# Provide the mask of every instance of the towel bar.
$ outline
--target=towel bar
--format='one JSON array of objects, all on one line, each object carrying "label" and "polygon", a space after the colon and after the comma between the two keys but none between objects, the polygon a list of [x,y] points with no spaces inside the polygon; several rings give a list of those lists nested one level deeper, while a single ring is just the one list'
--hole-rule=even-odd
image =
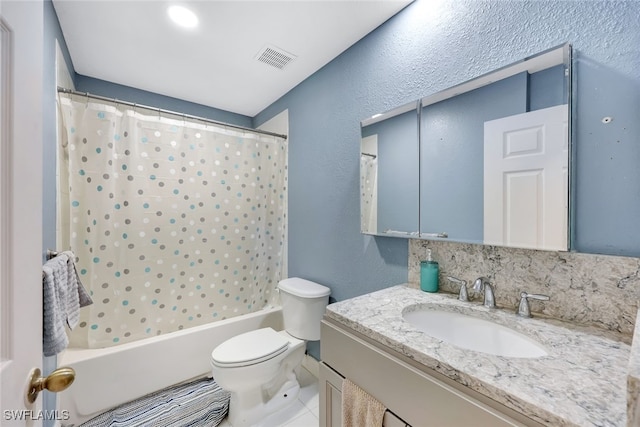
[{"label": "towel bar", "polygon": [[49,260],[57,256],[58,256],[59,252],[55,251],[56,250],[47,249],[46,254],[46,259]]}]

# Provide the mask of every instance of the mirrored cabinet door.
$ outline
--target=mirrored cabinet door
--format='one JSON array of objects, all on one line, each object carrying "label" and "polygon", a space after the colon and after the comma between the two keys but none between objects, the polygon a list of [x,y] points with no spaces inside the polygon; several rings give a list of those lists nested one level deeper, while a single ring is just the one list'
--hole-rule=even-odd
[{"label": "mirrored cabinet door", "polygon": [[450,238],[479,243],[483,243],[483,129],[485,121],[524,112],[526,108],[526,78],[523,73],[495,83],[422,107],[421,174],[421,234],[429,234],[439,230],[446,232]]},{"label": "mirrored cabinet door", "polygon": [[571,45],[564,45],[545,51],[456,86],[361,121],[361,231],[368,234],[429,239],[447,239],[452,241],[549,250],[568,250],[570,184],[570,157]]},{"label": "mirrored cabinet door", "polygon": [[417,102],[413,102],[383,114],[379,114],[361,122],[360,182],[361,210],[361,229],[363,233],[376,235],[418,237],[419,181],[418,153],[419,147],[418,135],[419,131]]},{"label": "mirrored cabinet door", "polygon": [[569,45],[548,51],[421,100],[420,205],[420,237],[432,238],[434,232],[446,232],[449,239],[454,241],[537,249],[568,250],[569,150]]}]

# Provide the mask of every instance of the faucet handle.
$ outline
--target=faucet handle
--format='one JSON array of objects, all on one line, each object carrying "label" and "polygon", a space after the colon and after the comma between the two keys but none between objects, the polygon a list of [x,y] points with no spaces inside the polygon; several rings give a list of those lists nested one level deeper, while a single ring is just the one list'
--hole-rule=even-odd
[{"label": "faucet handle", "polygon": [[526,292],[521,292],[521,299],[516,314],[519,316],[528,318],[532,317],[530,310],[528,299],[532,299],[546,301],[550,300],[550,297],[548,295],[538,294],[530,294]]},{"label": "faucet handle", "polygon": [[447,279],[452,282],[460,285],[460,289],[458,298],[461,302],[462,301],[468,302],[469,301],[467,289],[466,284],[468,283],[464,280],[462,280],[455,277],[449,276],[447,276]]}]

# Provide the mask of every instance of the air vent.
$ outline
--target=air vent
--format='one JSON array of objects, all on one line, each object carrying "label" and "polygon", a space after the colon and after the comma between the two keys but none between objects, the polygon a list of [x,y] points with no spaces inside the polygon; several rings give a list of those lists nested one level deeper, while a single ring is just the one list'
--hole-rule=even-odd
[{"label": "air vent", "polygon": [[272,66],[281,70],[297,57],[296,56],[274,46],[265,46],[255,57],[257,60],[266,64]]}]

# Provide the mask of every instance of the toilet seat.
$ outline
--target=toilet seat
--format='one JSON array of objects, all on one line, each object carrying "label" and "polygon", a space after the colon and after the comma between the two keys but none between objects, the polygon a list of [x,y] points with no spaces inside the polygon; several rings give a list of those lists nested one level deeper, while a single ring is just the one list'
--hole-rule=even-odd
[{"label": "toilet seat", "polygon": [[270,359],[286,351],[289,345],[288,339],[271,328],[263,328],[235,336],[224,342],[214,349],[211,354],[211,361],[213,365],[224,368],[241,367],[260,363]]}]

